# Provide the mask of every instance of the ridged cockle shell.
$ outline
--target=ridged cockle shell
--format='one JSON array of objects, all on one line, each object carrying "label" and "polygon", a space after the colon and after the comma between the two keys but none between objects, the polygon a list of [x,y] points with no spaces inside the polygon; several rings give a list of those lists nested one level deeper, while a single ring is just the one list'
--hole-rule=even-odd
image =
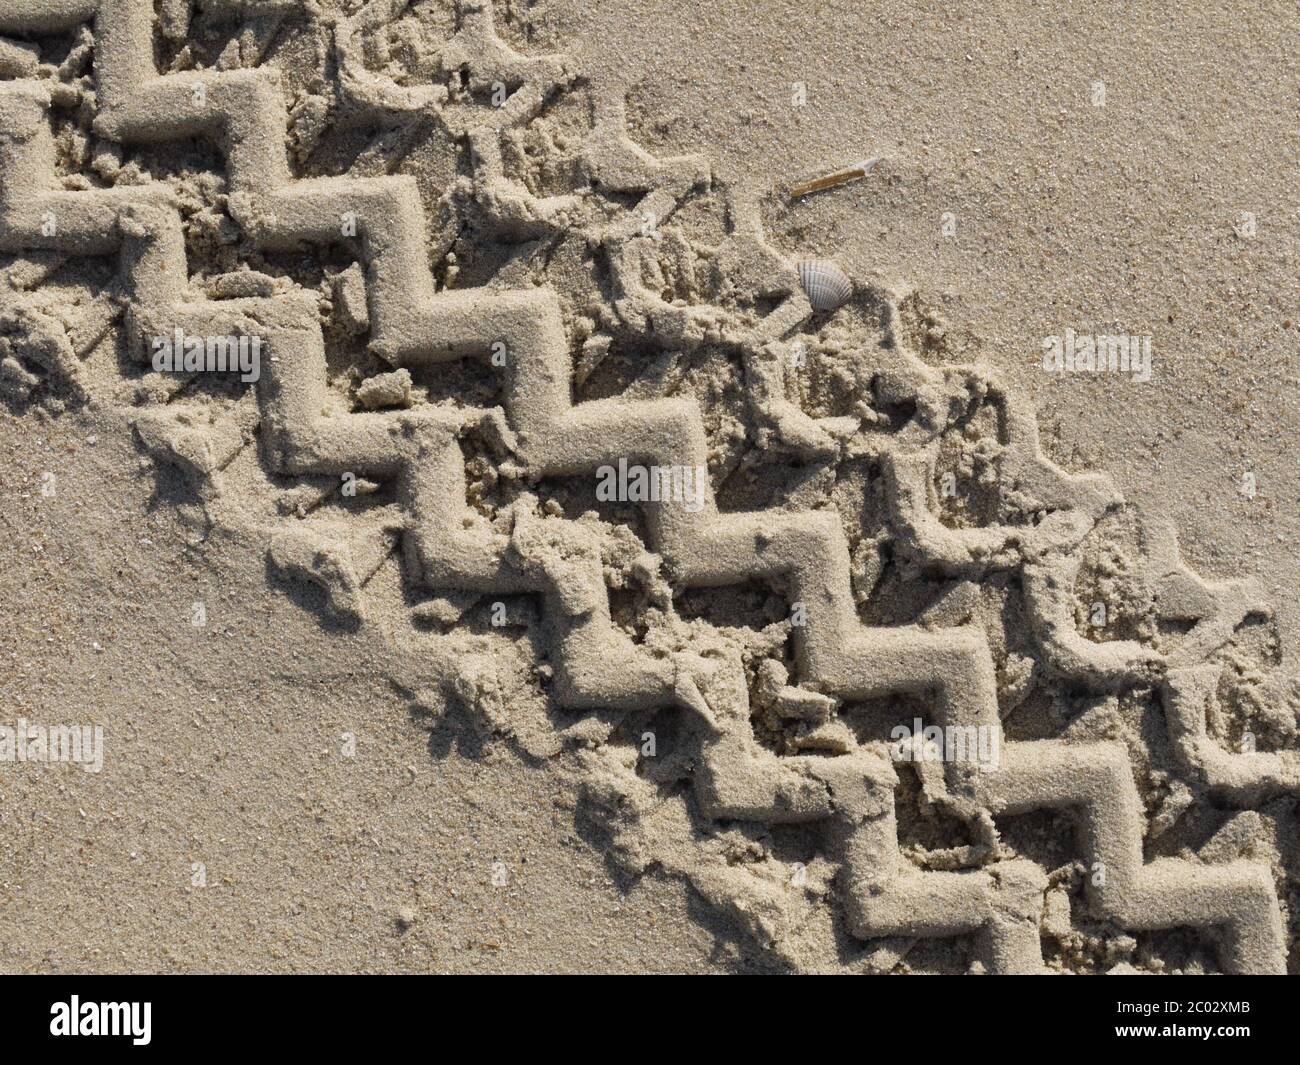
[{"label": "ridged cockle shell", "polygon": [[813,308],[818,311],[832,311],[844,304],[853,293],[853,284],[841,268],[833,261],[818,259],[800,261],[797,268],[801,284]]}]

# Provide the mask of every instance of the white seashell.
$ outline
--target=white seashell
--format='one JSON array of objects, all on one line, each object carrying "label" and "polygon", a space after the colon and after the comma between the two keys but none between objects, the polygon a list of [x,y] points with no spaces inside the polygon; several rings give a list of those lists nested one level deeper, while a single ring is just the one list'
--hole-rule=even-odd
[{"label": "white seashell", "polygon": [[813,308],[818,311],[832,311],[844,304],[853,293],[853,284],[841,268],[832,260],[801,260],[797,267],[801,284]]}]

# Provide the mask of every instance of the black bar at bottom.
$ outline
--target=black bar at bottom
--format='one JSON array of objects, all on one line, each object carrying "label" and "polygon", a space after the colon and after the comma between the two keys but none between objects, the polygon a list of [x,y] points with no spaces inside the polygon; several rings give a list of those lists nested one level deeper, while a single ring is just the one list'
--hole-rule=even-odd
[{"label": "black bar at bottom", "polygon": [[[55,976],[2,978],[6,1012],[5,1049],[45,1051],[70,1048],[92,1053],[112,1047],[128,1052],[286,1048],[298,1054],[318,1049],[333,1052],[406,1044],[430,1021],[457,1025],[459,1039],[476,1034],[493,1039],[553,1041],[558,1026],[576,1023],[589,1027],[594,1017],[613,1034],[628,1024],[634,1032],[698,1018],[695,992],[675,1006],[669,988],[620,994],[621,1008],[598,1012],[572,1001],[580,1016],[562,1017],[548,995],[545,1005],[529,1006],[533,996],[433,985],[428,977]],[[869,1025],[924,1033],[927,1052],[950,1041],[954,1048],[969,1049],[974,1032],[1028,1046],[1044,1038],[1083,1049],[1121,1043],[1208,1043],[1221,1050],[1258,1039],[1283,1039],[1294,1011],[1288,981],[1246,977],[1171,980],[1097,977],[995,977],[983,979],[934,978],[915,980],[876,978],[855,993],[863,996],[859,1011]],[[803,993],[823,1002],[826,992],[785,987],[779,993],[796,1008]],[[731,1029],[730,1043],[745,1026]],[[460,995],[469,1001],[454,1012]]]}]

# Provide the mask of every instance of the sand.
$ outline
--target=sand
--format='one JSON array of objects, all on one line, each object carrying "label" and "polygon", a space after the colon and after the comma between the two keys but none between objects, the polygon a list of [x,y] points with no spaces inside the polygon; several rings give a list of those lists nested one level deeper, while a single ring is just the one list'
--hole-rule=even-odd
[{"label": "sand", "polygon": [[[0,910],[9,921],[0,966],[11,972],[1286,972],[1294,963],[1298,469],[1286,432],[1296,424],[1293,66],[1286,8],[1197,6],[1174,17],[1152,5],[955,12],[918,5],[581,3],[180,3],[0,2],[0,490],[7,576],[0,584]],[[801,198],[790,187],[871,158],[863,176]],[[812,261],[848,278],[835,300],[805,289]],[[76,758],[50,758],[50,728],[77,726]]]}]

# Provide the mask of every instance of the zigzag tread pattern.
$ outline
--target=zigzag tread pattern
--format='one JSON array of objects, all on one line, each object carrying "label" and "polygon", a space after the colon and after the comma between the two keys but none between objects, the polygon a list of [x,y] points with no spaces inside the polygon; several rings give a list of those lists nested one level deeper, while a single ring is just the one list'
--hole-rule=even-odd
[{"label": "zigzag tread pattern", "polygon": [[[706,469],[710,444],[699,404],[684,398],[573,400],[573,364],[561,305],[552,289],[438,289],[425,250],[425,210],[413,178],[396,176],[294,179],[284,144],[289,114],[272,68],[158,74],[153,62],[154,8],[146,0],[0,0],[0,33],[61,32],[94,25],[95,134],[122,144],[210,136],[226,158],[229,211],[249,239],[268,249],[346,243],[337,220],[354,216],[373,351],[398,368],[472,358],[485,361],[497,342],[508,352],[500,407],[328,413],[325,342],[311,293],[212,300],[190,283],[180,211],[161,184],[81,191],[59,189],[49,116],[57,86],[32,76],[0,83],[0,250],[73,256],[117,255],[129,341],[142,357],[150,335],[260,334],[270,358],[256,392],[263,460],[280,475],[362,475],[395,483],[407,566],[426,588],[542,597],[557,670],[552,695],[566,709],[632,712],[677,705],[697,721],[701,739],[693,786],[698,809],[711,821],[829,824],[846,927],[855,938],[980,936],[993,971],[1041,972],[1040,919],[1047,882],[1043,869],[1024,859],[994,860],[973,871],[920,870],[900,849],[895,801],[900,753],[864,744],[833,757],[777,755],[755,740],[744,667],[734,656],[642,647],[613,622],[598,537],[579,523],[542,522],[520,508],[505,529],[469,507],[461,437],[470,425],[492,425],[523,479],[584,475],[620,460]],[[827,721],[838,702],[908,694],[932,699],[941,726],[995,732],[1004,755],[993,773],[954,763],[926,777],[929,797],[978,823],[1039,809],[1069,812],[1086,865],[1106,872],[1087,886],[1093,914],[1124,929],[1204,928],[1215,935],[1226,970],[1271,973],[1286,968],[1286,933],[1271,872],[1258,862],[1144,859],[1145,817],[1127,750],[1121,742],[1004,741],[993,654],[979,625],[866,626],[858,616],[851,546],[836,508],[722,511],[707,478],[699,508],[646,504],[650,544],[679,588],[715,588],[756,580],[779,582],[804,609],[807,623],[790,627],[798,683],[769,673],[773,703],[791,716]],[[1248,615],[1268,611],[1253,581],[1205,583],[1184,567],[1171,540],[1153,543],[1148,560],[1163,609],[1194,624],[1167,656],[1136,641],[1093,642],[1078,634],[1072,615],[1078,546],[1122,499],[1105,476],[1069,476],[1041,454],[1034,417],[981,371],[968,370],[961,385],[900,350],[894,388],[915,404],[917,414],[877,452],[898,549],[939,572],[973,581],[998,571],[1019,574],[1043,672],[1099,692],[1155,683],[1183,766],[1209,789],[1242,803],[1300,787],[1292,755],[1229,755],[1208,735],[1204,712],[1219,674],[1208,660]],[[619,321],[697,348],[729,325],[723,313],[668,304],[641,281],[642,214],[668,219],[686,195],[711,183],[710,167],[697,157],[658,161],[628,139],[621,103],[602,97],[581,163],[584,177],[641,197],[628,219],[599,235],[612,266]],[[562,59],[520,57],[495,36],[490,5],[469,2],[442,62],[471,71],[475,86],[506,78],[519,86],[495,127],[463,130],[488,177],[473,181],[507,225],[544,225],[573,204],[540,203],[506,182],[494,147],[499,126],[527,123],[552,88],[575,76]],[[943,414],[955,394],[973,387],[999,410],[1004,484],[1042,517],[1036,523],[951,529],[937,517],[933,488]],[[787,278],[784,302],[742,339],[749,383],[775,433],[814,454],[843,447],[843,427],[801,414],[773,375],[780,343],[811,316],[788,261],[767,246],[751,216],[736,208],[730,255],[757,250]],[[343,76],[388,111],[436,107],[433,90],[384,90],[344,62]],[[592,765],[650,824],[658,802],[633,772],[591,755]],[[405,5],[373,4],[335,29],[343,59],[364,26],[381,24]],[[283,4],[222,0],[231,13],[278,11]],[[140,434],[167,442],[166,419],[144,415]],[[201,454],[193,465],[214,480],[221,462]],[[360,580],[340,563],[335,574],[353,595]],[[759,920],[769,941],[783,933]]]}]

